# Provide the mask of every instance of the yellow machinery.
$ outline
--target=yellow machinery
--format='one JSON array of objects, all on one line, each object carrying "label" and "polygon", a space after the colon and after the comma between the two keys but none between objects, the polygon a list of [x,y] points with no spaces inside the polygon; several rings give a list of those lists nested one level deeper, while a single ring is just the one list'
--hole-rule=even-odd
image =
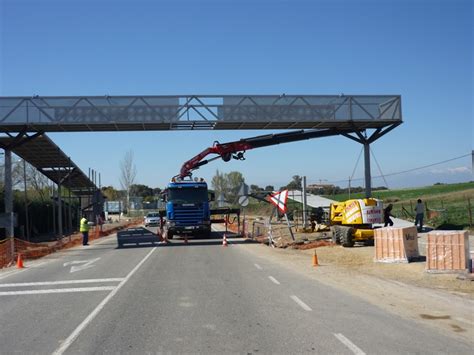
[{"label": "yellow machinery", "polygon": [[332,203],[330,207],[330,223],[333,234],[332,239],[337,244],[341,244],[345,247],[353,247],[355,242],[364,242],[367,244],[373,244],[374,237],[373,224],[383,223],[383,212],[382,201],[370,197],[365,199],[354,199]]}]

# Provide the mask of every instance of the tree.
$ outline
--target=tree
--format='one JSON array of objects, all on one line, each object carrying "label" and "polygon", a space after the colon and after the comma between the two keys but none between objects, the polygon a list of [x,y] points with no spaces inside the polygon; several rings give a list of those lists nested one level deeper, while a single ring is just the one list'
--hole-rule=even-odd
[{"label": "tree", "polygon": [[282,188],[282,189],[297,190],[301,189],[302,183],[302,177],[301,177],[298,175],[294,175],[291,182]]},{"label": "tree", "polygon": [[108,200],[109,201],[115,201],[119,199],[120,198],[119,194],[120,195],[119,191],[117,190],[112,186],[104,186],[106,187],[102,187],[102,192],[106,197]]},{"label": "tree", "polygon": [[47,200],[47,197],[49,185],[49,179],[34,167],[28,164],[27,167],[27,183],[32,187],[34,191],[40,199],[43,202]]},{"label": "tree", "polygon": [[130,150],[125,153],[123,160],[120,163],[120,168],[121,172],[120,181],[122,188],[126,191],[127,201],[126,200],[127,210],[130,206],[130,193],[131,187],[134,183],[137,174],[136,167],[134,163],[134,156],[133,151]]},{"label": "tree", "polygon": [[234,171],[227,174],[220,174],[217,169],[216,174],[212,179],[212,182],[211,182],[217,196],[223,194],[226,201],[232,204],[237,203],[238,194],[241,186],[244,182],[244,178],[240,172]]},{"label": "tree", "polygon": [[251,193],[255,193],[263,190],[262,188],[257,185],[251,184],[250,187],[250,191]]},{"label": "tree", "polygon": [[140,184],[134,184],[130,187],[131,195],[144,198],[153,196],[153,189],[146,185]]},{"label": "tree", "polygon": [[219,173],[219,170],[216,170],[216,174],[212,179],[211,183],[215,192],[216,196],[216,199],[220,199],[219,198],[221,194],[225,194],[226,188],[225,177],[224,175]]},{"label": "tree", "polygon": [[275,189],[273,185],[268,185],[265,187],[265,191],[275,191]]}]

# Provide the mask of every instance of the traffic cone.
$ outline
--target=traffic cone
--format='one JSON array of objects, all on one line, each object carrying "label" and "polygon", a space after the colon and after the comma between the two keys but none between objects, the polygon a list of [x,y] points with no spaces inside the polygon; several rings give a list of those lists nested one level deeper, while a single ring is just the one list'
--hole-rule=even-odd
[{"label": "traffic cone", "polygon": [[314,267],[319,265],[318,262],[318,257],[316,251],[317,250],[314,250],[314,254],[312,258],[313,264]]},{"label": "traffic cone", "polygon": [[24,267],[21,255],[19,252],[17,259],[17,268],[24,268]]},{"label": "traffic cone", "polygon": [[227,247],[228,245],[226,235],[225,233],[223,237],[223,241],[222,243],[223,247]]}]

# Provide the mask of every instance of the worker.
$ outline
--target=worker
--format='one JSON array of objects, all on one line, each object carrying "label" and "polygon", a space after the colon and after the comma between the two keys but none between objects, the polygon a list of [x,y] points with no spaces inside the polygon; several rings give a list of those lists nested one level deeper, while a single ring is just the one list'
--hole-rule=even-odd
[{"label": "worker", "polygon": [[423,203],[421,199],[418,199],[415,208],[415,214],[416,212],[415,221],[415,226],[419,225],[418,231],[421,232],[423,229],[423,224],[424,212],[425,208]]},{"label": "worker", "polygon": [[83,243],[82,241],[83,246],[87,246],[89,245],[88,242],[89,223],[87,219],[85,214],[83,214],[83,216],[81,220],[80,221],[80,232],[82,233],[83,237]]},{"label": "worker", "polygon": [[390,217],[394,217],[391,212],[394,205],[390,204],[384,209],[384,227],[387,227],[387,225],[393,226],[394,224],[394,223]]}]

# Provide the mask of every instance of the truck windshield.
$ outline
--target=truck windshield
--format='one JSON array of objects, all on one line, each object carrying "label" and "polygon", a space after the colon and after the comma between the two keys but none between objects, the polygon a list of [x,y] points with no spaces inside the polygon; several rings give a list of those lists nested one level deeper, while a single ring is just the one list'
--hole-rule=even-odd
[{"label": "truck windshield", "polygon": [[168,188],[168,201],[179,202],[183,203],[190,202],[203,202],[208,201],[207,189],[204,187],[194,188],[196,187],[188,187],[184,188]]}]

